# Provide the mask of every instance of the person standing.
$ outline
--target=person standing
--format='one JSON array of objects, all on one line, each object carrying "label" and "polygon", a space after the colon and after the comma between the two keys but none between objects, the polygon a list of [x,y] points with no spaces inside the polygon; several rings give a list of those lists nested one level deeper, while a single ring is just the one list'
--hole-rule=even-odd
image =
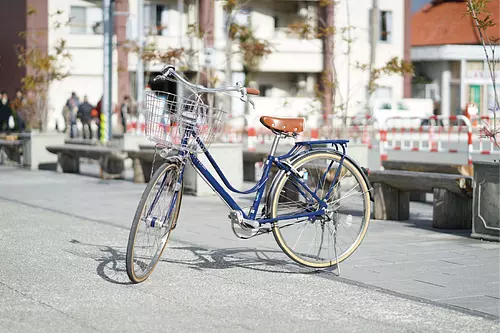
[{"label": "person standing", "polygon": [[3,91],[0,96],[0,132],[6,132],[4,131],[10,132],[9,119],[12,115],[12,111],[10,107],[7,92]]},{"label": "person standing", "polygon": [[16,125],[15,127],[21,132],[25,129],[25,127],[27,115],[25,111],[25,99],[23,95],[23,93],[21,89],[17,89],[16,91],[16,95],[13,101],[11,101],[10,106]]},{"label": "person standing", "polygon": [[127,118],[131,111],[131,106],[130,99],[128,95],[127,94],[124,98],[123,103],[122,103],[120,108],[121,120],[123,128],[123,133],[126,133],[127,131],[126,122],[127,124]]},{"label": "person standing", "polygon": [[103,96],[102,96],[97,104],[95,108],[97,117],[96,123],[98,128],[97,133],[98,140],[101,140],[101,126],[102,102]]},{"label": "person standing", "polygon": [[86,139],[87,137],[85,128],[87,127],[89,134],[89,139],[92,139],[92,131],[91,127],[92,113],[93,106],[88,102],[88,97],[84,95],[83,103],[79,105],[78,109],[77,118],[81,120],[82,124],[83,138]]}]

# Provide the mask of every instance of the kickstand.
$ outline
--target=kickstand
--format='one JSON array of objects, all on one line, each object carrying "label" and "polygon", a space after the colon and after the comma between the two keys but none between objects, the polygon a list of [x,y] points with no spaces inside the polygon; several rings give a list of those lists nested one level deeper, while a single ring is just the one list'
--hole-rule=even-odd
[{"label": "kickstand", "polygon": [[337,273],[336,276],[339,277],[340,277],[340,264],[338,259],[336,239],[337,235],[337,223],[335,223],[334,234],[334,247],[336,262]]}]

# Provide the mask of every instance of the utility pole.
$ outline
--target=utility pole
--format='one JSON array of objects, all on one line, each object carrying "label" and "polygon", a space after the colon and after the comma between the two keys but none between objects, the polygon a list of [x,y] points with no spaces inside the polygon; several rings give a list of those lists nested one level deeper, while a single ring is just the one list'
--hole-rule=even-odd
[{"label": "utility pole", "polygon": [[104,39],[103,48],[103,96],[101,108],[101,112],[105,115],[105,122],[106,130],[104,138],[103,138],[105,142],[112,140],[112,49],[113,25],[112,0],[103,0],[103,41]]},{"label": "utility pole", "polygon": [[[232,53],[233,41],[230,35],[230,28],[233,21],[233,15],[232,11],[231,13],[227,13],[227,20],[226,25],[227,23],[225,34],[226,32],[225,59],[226,60],[225,67],[225,85],[233,85],[232,78]],[[226,96],[226,112],[229,112],[231,117],[233,116],[232,103],[232,96]]]},{"label": "utility pole", "polygon": [[183,22],[184,4],[184,0],[178,0],[177,3],[177,7],[179,15],[179,47],[182,47],[183,39]]},{"label": "utility pole", "polygon": [[137,104],[137,114],[141,113],[143,106],[144,84],[144,66],[143,62],[142,55],[144,44],[144,0],[137,0],[137,35],[139,48],[138,55],[136,70],[136,82]]},{"label": "utility pole", "polygon": [[366,111],[368,112],[370,105],[370,98],[372,91],[374,83],[373,71],[375,66],[376,58],[376,49],[379,31],[379,17],[378,0],[372,0],[371,20],[370,35],[370,51],[369,74],[369,80],[367,85],[366,98]]}]

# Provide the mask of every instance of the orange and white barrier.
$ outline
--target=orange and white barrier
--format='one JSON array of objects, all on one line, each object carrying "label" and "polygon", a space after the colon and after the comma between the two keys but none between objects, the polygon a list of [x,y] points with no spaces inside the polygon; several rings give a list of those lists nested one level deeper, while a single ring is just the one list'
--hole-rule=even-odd
[{"label": "orange and white barrier", "polygon": [[[429,125],[422,125],[415,127],[415,123],[421,119],[416,118],[388,117],[380,131],[380,156],[381,162],[387,159],[387,152],[391,150],[396,151],[416,151],[443,153],[467,153],[467,160],[469,165],[472,165],[473,142],[472,141],[473,135],[471,122],[467,117],[459,115],[450,117],[438,116],[433,116],[429,118]],[[389,127],[390,122],[397,122],[398,126]],[[443,144],[451,147],[445,148]],[[405,122],[410,125],[404,126]]]},{"label": "orange and white barrier", "polygon": [[491,134],[488,132],[494,131],[496,122],[496,130],[500,129],[500,117],[495,118],[488,116],[474,116],[476,117],[471,117],[471,121],[477,125],[473,127],[475,136],[476,134],[479,138],[479,150],[480,154],[485,155],[500,154],[500,149],[496,145],[490,136]]}]

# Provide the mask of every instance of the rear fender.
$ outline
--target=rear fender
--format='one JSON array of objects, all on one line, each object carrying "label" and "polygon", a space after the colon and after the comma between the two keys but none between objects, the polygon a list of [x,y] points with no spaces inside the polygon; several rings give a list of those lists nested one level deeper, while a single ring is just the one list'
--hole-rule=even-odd
[{"label": "rear fender", "polygon": [[[374,202],[373,194],[373,190],[368,178],[368,169],[359,166],[357,162],[347,155],[344,155],[345,160],[346,159],[359,171],[367,185],[369,193],[370,201]],[[269,208],[271,204],[272,192],[273,194],[278,183],[285,175],[285,170],[280,170],[272,180],[267,197],[266,204]],[[307,150],[300,153],[290,159],[290,163],[293,164],[306,155],[312,152],[326,152],[335,154],[342,158],[342,154],[336,150],[328,149],[314,149],[310,150]]]}]

